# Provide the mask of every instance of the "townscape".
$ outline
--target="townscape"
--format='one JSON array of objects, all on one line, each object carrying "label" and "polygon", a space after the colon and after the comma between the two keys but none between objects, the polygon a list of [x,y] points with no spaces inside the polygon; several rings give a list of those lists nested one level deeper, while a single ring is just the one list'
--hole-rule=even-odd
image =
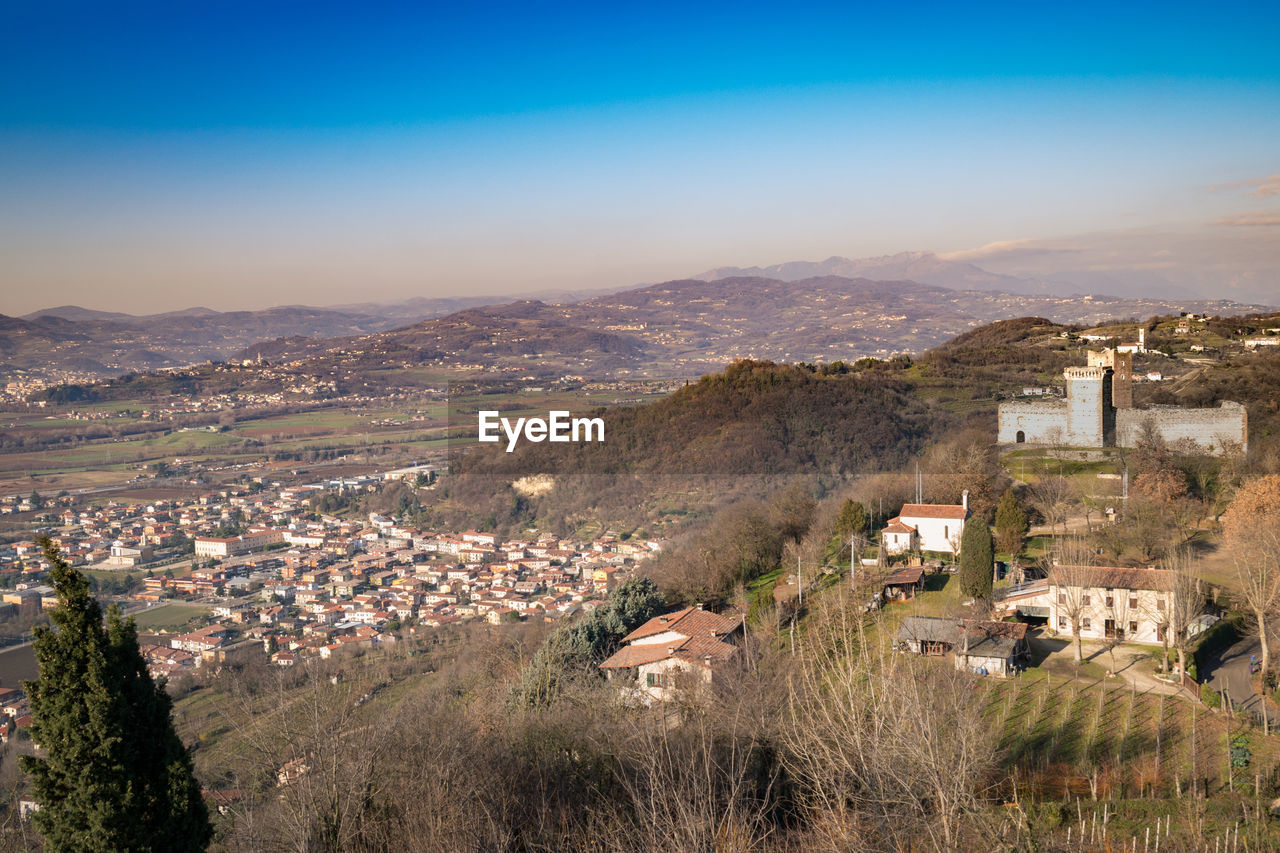
[{"label": "townscape", "polygon": [[1280,850],[1280,52],[1280,5],[888,4],[8,4],[0,13],[0,851],[98,853],[1255,853]]}]

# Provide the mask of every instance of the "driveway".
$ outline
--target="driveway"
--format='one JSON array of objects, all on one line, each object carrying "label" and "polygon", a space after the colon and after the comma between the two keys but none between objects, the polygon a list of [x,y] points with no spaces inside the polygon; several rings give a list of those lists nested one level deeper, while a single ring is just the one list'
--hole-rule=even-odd
[{"label": "driveway", "polygon": [[[1250,655],[1261,657],[1261,644],[1256,636],[1243,638],[1228,648],[1209,658],[1206,662],[1204,676],[1213,690],[1225,691],[1234,706],[1250,712],[1255,718],[1260,719],[1264,705],[1262,699],[1254,691],[1249,667]],[[1280,713],[1273,710],[1269,712],[1269,721],[1273,726],[1280,722]]]},{"label": "driveway", "polygon": [[[1138,692],[1162,695],[1185,695],[1179,686],[1157,678],[1151,670],[1150,652],[1120,645],[1115,650],[1115,676],[1134,687]],[[1042,665],[1050,660],[1058,661],[1058,670],[1068,669],[1067,664],[1074,665],[1073,641],[1063,638],[1052,639],[1040,635],[1038,631],[1029,638],[1034,661]],[[1082,652],[1085,659],[1111,670],[1112,662],[1111,656],[1102,644],[1086,640],[1082,644]]]}]

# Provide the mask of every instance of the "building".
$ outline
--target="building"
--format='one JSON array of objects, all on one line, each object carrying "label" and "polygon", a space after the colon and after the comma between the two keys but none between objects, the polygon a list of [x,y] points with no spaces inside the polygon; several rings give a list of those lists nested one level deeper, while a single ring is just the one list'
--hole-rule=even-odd
[{"label": "building", "polygon": [[137,547],[128,546],[117,540],[111,545],[110,556],[107,562],[112,566],[131,567],[150,562],[153,558],[153,548],[148,545]]},{"label": "building", "polygon": [[1020,615],[1047,619],[1048,627],[1062,635],[1073,636],[1073,616],[1078,620],[1081,639],[1111,639],[1140,643],[1159,644],[1164,642],[1166,627],[1175,604],[1174,572],[1160,569],[1059,565],[1052,568],[1046,580],[1032,585],[1022,593],[1005,599],[1006,611]]},{"label": "building", "polygon": [[1080,637],[1087,639],[1115,639],[1154,644],[1163,643],[1165,627],[1173,606],[1174,572],[1160,569],[1077,566],[1059,565],[1050,570],[1047,596],[1050,615],[1049,626],[1060,633],[1072,635],[1071,613],[1078,610]]},{"label": "building", "polygon": [[905,504],[899,515],[889,520],[882,534],[882,541],[886,553],[891,555],[917,551],[943,553],[955,556],[959,554],[965,520],[969,517],[968,500],[969,492],[964,491],[960,505],[924,504]]},{"label": "building", "polygon": [[628,695],[645,705],[672,698],[677,689],[706,686],[711,683],[713,670],[733,657],[737,651],[736,643],[742,624],[738,616],[714,614],[698,606],[654,617],[623,638],[623,647],[599,666],[610,679],[621,678]]},{"label": "building", "polygon": [[211,537],[196,537],[194,545],[194,553],[197,558],[222,558],[247,552],[248,548],[244,541],[238,537],[223,538]]},{"label": "building", "polygon": [[903,621],[895,638],[895,651],[930,656],[951,656],[957,669],[966,669],[982,675],[1008,676],[1025,667],[1029,654],[1026,638],[1027,627],[1026,623],[971,620],[945,617],[907,616]]},{"label": "building", "polygon": [[1189,445],[1206,454],[1219,455],[1236,450],[1247,451],[1247,414],[1242,404],[1224,401],[1216,408],[1188,408],[1172,406],[1134,408],[1132,401],[1132,354],[1113,350],[1089,353],[1087,366],[1065,368],[1066,395],[1064,400],[1015,400],[999,405],[998,444],[1064,445],[1070,447],[1135,447],[1148,427],[1155,430],[1167,443]]}]

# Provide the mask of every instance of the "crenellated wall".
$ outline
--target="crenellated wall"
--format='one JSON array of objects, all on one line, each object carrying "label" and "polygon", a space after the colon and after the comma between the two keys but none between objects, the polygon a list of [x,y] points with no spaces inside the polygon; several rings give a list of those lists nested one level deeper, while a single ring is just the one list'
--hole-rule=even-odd
[{"label": "crenellated wall", "polygon": [[1192,442],[1203,452],[1218,456],[1229,450],[1247,451],[1247,414],[1243,405],[1233,402],[1223,402],[1219,407],[1202,409],[1162,406],[1145,409],[1123,409],[1116,412],[1116,443],[1123,447],[1135,447],[1147,422],[1152,423],[1167,443]]},{"label": "crenellated wall", "polygon": [[[1074,447],[1134,447],[1140,439],[1146,423],[1150,422],[1168,444],[1192,444],[1203,453],[1218,455],[1234,450],[1247,451],[1247,414],[1240,403],[1225,402],[1215,409],[1199,409],[1168,406],[1134,410],[1128,397],[1132,355],[1105,352],[1089,354],[1089,367],[1067,367],[1064,372],[1067,388],[1066,400],[1014,401],[1000,404],[998,416],[998,444],[1064,445]],[[1119,400],[1114,395],[1117,363],[1124,373]]]}]

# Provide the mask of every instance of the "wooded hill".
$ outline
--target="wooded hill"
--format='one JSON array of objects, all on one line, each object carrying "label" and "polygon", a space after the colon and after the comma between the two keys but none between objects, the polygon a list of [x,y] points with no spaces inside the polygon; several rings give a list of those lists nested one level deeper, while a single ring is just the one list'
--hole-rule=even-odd
[{"label": "wooded hill", "polygon": [[[732,492],[748,482],[776,481],[799,475],[838,480],[847,476],[903,466],[952,421],[944,412],[912,395],[911,386],[888,370],[869,368],[854,372],[824,372],[816,368],[743,360],[681,389],[669,397],[646,405],[601,409],[589,414],[605,420],[604,443],[553,444],[523,442],[510,454],[503,445],[460,441],[443,494],[445,507],[472,508],[482,504],[499,520],[563,520],[582,514],[632,518],[666,494],[685,493],[697,483],[720,495]],[[518,479],[548,474],[556,485],[542,496],[522,495],[511,486]]]}]

